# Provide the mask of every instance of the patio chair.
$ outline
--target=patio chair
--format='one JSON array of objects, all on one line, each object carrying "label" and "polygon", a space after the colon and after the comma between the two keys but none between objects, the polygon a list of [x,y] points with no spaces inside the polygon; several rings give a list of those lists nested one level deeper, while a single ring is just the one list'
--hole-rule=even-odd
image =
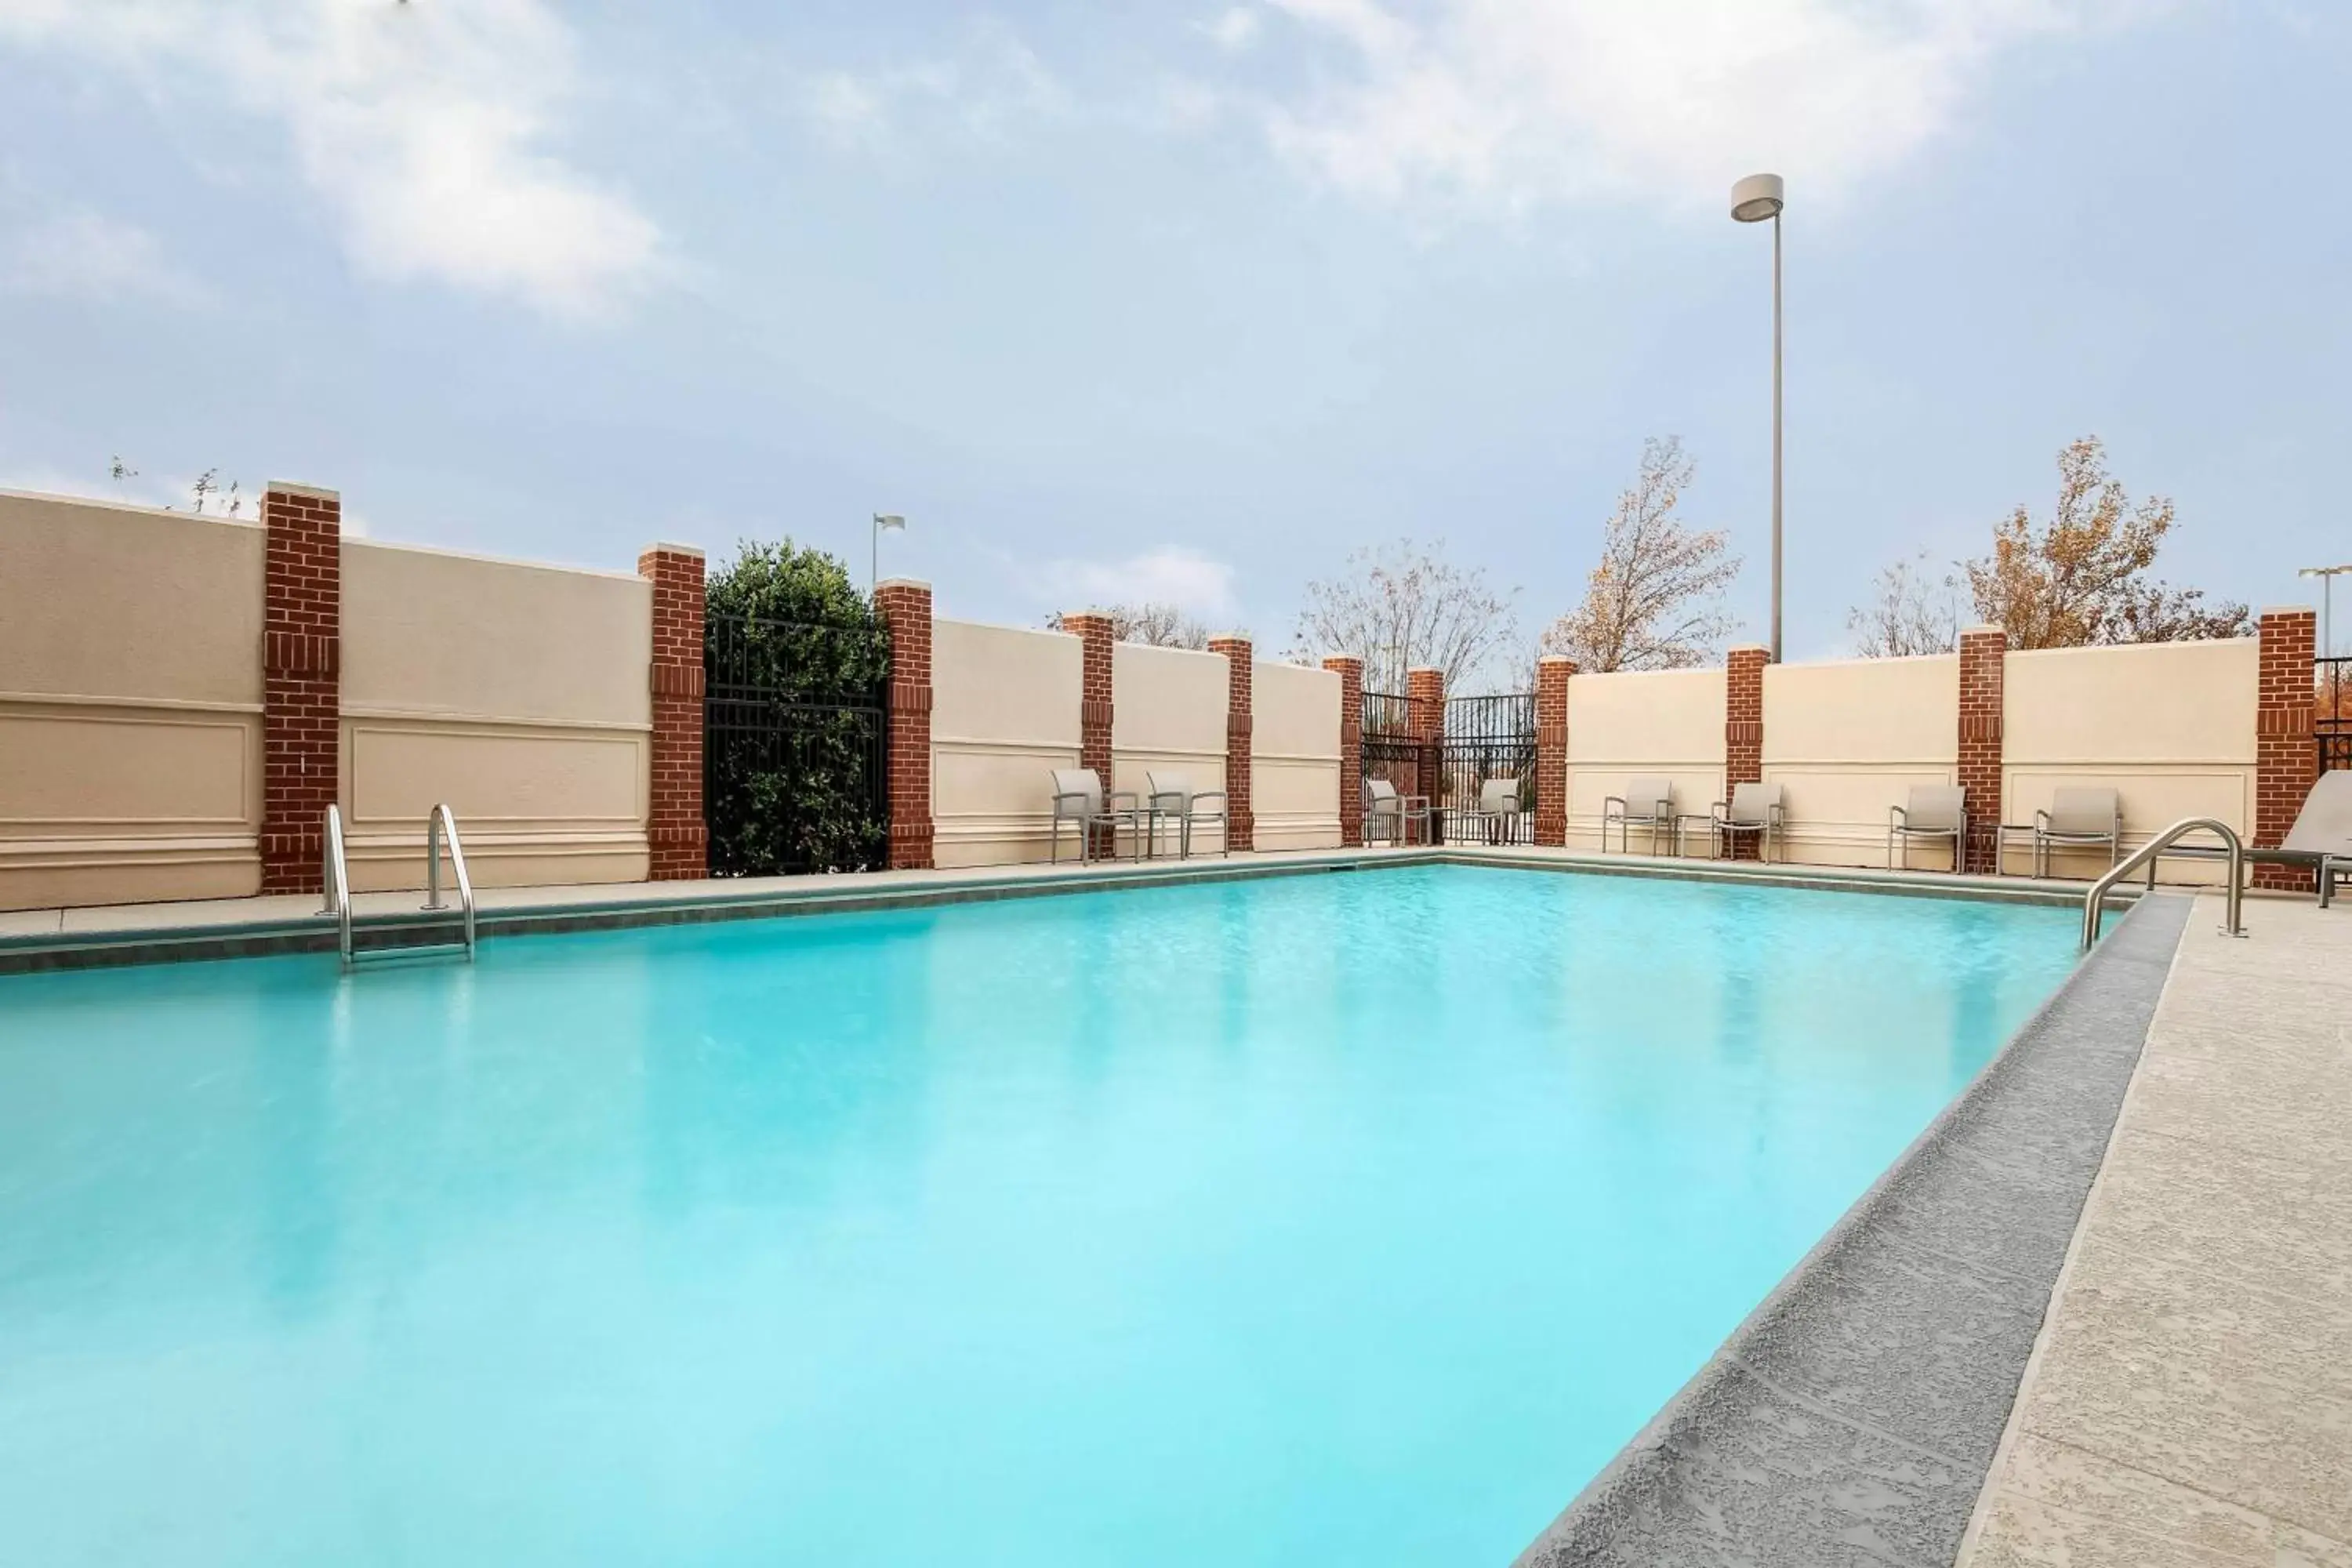
[{"label": "patio chair", "polygon": [[2319,906],[2330,908],[2337,881],[2352,881],[2352,770],[2335,769],[2320,773],[2291,828],[2276,848],[2247,848],[2244,858],[2251,862],[2307,868],[2315,872]]},{"label": "patio chair", "polygon": [[1405,844],[1407,824],[1418,823],[1426,842],[1432,813],[1426,795],[1399,795],[1392,783],[1383,779],[1368,778],[1363,781],[1363,838],[1368,846],[1385,833],[1398,846]]},{"label": "patio chair", "polygon": [[1516,832],[1523,812],[1520,783],[1517,778],[1498,777],[1486,780],[1481,784],[1475,806],[1469,814],[1476,826],[1483,831],[1486,842],[1493,844],[1516,842]]},{"label": "patio chair", "polygon": [[[1192,791],[1187,776],[1180,772],[1152,771],[1146,773],[1146,805],[1152,851],[1156,856],[1159,824],[1163,817],[1174,819],[1179,830],[1180,858],[1189,858],[1192,835],[1194,826],[1214,824],[1221,834],[1221,857],[1228,853],[1226,839],[1229,835],[1226,791]],[[1213,803],[1213,807],[1204,810],[1202,803]]]},{"label": "patio chair", "polygon": [[1737,846],[1742,835],[1752,835],[1759,840],[1762,862],[1770,864],[1775,839],[1786,833],[1781,785],[1777,783],[1747,782],[1734,785],[1731,800],[1713,803],[1713,828],[1718,858]]},{"label": "patio chair", "polygon": [[1952,869],[1957,874],[1963,867],[1967,824],[1964,788],[1957,785],[1913,786],[1906,805],[1890,807],[1888,834],[1888,868],[1897,868],[1899,846],[1901,868],[1907,868],[1908,844],[1915,839],[1948,839],[1952,848]]},{"label": "patio chair", "polygon": [[1058,863],[1059,829],[1066,821],[1078,826],[1082,864],[1092,859],[1096,828],[1108,830],[1112,856],[1116,859],[1118,834],[1122,826],[1128,827],[1138,858],[1141,858],[1143,812],[1135,792],[1112,792],[1107,798],[1099,775],[1092,769],[1051,770],[1053,809],[1049,858]]},{"label": "patio chair", "polygon": [[1661,831],[1674,833],[1677,829],[1671,781],[1654,777],[1636,777],[1629,782],[1624,795],[1605,797],[1603,806],[1601,849],[1606,853],[1608,826],[1613,820],[1620,829],[1621,852],[1630,853],[1630,826],[1638,825],[1646,826],[1650,837],[1650,854],[1657,854]]},{"label": "patio chair", "polygon": [[2058,788],[2050,809],[2034,812],[2033,833],[2034,876],[2047,876],[2053,849],[2059,847],[2105,845],[2110,848],[2110,868],[2120,858],[2121,811],[2119,791],[2103,787]]}]

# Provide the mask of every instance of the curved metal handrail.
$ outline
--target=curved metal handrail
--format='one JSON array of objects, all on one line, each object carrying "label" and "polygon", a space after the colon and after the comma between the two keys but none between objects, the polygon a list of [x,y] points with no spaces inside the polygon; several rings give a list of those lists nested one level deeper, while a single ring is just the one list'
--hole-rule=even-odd
[{"label": "curved metal handrail", "polygon": [[331,803],[326,806],[322,857],[322,885],[325,900],[320,914],[335,916],[338,921],[339,946],[341,966],[348,971],[353,963],[351,903],[343,831],[338,805]]},{"label": "curved metal handrail", "polygon": [[474,896],[454,813],[446,803],[436,804],[428,816],[428,901],[422,907],[427,910],[439,910],[447,908],[440,895],[439,872],[442,839],[445,833],[448,854],[458,889],[463,914],[464,943],[469,962],[474,957],[476,943],[476,915]]},{"label": "curved metal handrail", "polygon": [[2147,867],[2152,888],[2155,860],[2185,834],[2208,830],[2221,838],[2227,853],[2226,913],[2225,931],[2231,936],[2243,936],[2242,911],[2244,851],[2237,832],[2226,824],[2211,817],[2192,817],[2175,822],[2102,876],[2085,896],[2080,951],[2087,953],[2096,942],[2104,900],[2119,881],[2144,865]]}]

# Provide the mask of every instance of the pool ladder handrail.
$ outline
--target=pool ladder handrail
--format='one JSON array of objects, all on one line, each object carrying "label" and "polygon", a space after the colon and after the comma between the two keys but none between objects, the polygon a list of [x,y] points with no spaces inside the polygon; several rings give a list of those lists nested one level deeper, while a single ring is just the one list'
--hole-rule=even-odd
[{"label": "pool ladder handrail", "polygon": [[331,803],[326,807],[322,850],[322,881],[324,902],[320,914],[335,916],[338,921],[339,949],[342,969],[349,970],[353,963],[352,916],[345,843],[339,806]]},{"label": "pool ladder handrail", "polygon": [[2244,937],[2242,914],[2244,856],[2242,842],[2234,829],[2216,818],[2203,816],[2184,818],[2170,825],[2102,876],[2085,894],[2080,950],[2086,954],[2097,942],[2103,902],[2116,884],[2145,865],[2151,891],[2155,886],[2156,860],[2182,837],[2194,831],[2209,831],[2221,838],[2227,858],[2225,934]]},{"label": "pool ladder handrail", "polygon": [[468,963],[475,958],[477,939],[475,899],[454,813],[448,805],[440,802],[432,808],[427,823],[428,900],[421,908],[431,912],[447,909],[440,891],[441,845],[445,834],[448,855],[459,896],[463,918],[463,945]]}]

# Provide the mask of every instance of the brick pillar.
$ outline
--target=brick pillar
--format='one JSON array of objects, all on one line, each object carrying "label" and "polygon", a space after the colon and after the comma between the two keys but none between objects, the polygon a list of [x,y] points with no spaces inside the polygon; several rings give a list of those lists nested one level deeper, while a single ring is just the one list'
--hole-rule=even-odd
[{"label": "brick pillar", "polygon": [[653,654],[649,675],[652,698],[651,783],[648,825],[649,880],[698,879],[708,876],[708,831],[704,814],[705,562],[702,552],[686,544],[656,543],[639,555],[638,574],[652,582]]},{"label": "brick pillar", "polygon": [[1566,842],[1567,815],[1567,754],[1569,681],[1578,668],[1573,658],[1553,654],[1538,659],[1534,720],[1537,726],[1535,841],[1538,846],[1563,847]]},{"label": "brick pillar", "polygon": [[1444,687],[1443,671],[1423,667],[1408,670],[1407,684],[1409,722],[1419,747],[1417,793],[1426,797],[1432,813],[1425,841],[1444,840],[1442,748],[1444,719]]},{"label": "brick pillar", "polygon": [[1254,647],[1250,639],[1237,635],[1211,638],[1209,649],[1225,656],[1229,668],[1225,776],[1228,818],[1226,847],[1236,850],[1254,850],[1253,770],[1252,760],[1254,725]]},{"label": "brick pillar", "polygon": [[[2314,737],[2316,617],[2310,608],[2265,609],[2260,616],[2256,756],[2257,773],[2252,846],[2266,848],[2279,847],[2294,822],[2317,776],[2317,756]],[[2311,871],[2290,867],[2257,866],[2252,869],[2253,887],[2306,891],[2315,886]]]},{"label": "brick pillar", "polygon": [[2004,809],[2003,755],[2004,673],[2008,635],[2000,626],[1981,626],[1966,630],[1959,637],[1958,746],[1958,775],[1970,825],[1964,869],[1976,874],[1990,874],[1997,868]]},{"label": "brick pillar", "polygon": [[[1764,671],[1771,658],[1769,647],[1747,644],[1728,650],[1727,657],[1727,685],[1725,796],[1727,800],[1739,783],[1761,783],[1764,726],[1763,698]],[[1732,853],[1735,858],[1753,858],[1760,847],[1755,836],[1733,836]]]},{"label": "brick pillar", "polygon": [[[1081,734],[1080,766],[1095,772],[1107,794],[1114,788],[1113,745],[1113,623],[1109,616],[1090,613],[1065,614],[1060,620],[1061,629],[1080,638],[1082,646]],[[1115,854],[1115,836],[1108,829],[1097,829],[1093,836],[1093,854]]]},{"label": "brick pillar", "polygon": [[888,867],[892,869],[921,869],[934,867],[935,828],[931,784],[932,639],[933,632],[932,591],[929,584],[895,578],[879,584],[874,593],[875,605],[888,627],[892,645],[887,764],[890,812]]},{"label": "brick pillar", "polygon": [[339,798],[341,546],[338,492],[272,480],[266,487],[260,512],[265,528],[264,708],[264,815],[259,838],[263,893],[320,892],[325,810]]},{"label": "brick pillar", "polygon": [[1323,658],[1321,667],[1340,676],[1339,711],[1340,754],[1339,814],[1343,847],[1360,847],[1363,843],[1363,771],[1361,752],[1362,660],[1347,656]]}]

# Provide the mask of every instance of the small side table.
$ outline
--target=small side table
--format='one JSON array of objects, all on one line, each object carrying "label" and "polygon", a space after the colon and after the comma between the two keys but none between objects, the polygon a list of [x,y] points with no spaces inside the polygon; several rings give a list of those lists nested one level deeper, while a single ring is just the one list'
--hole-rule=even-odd
[{"label": "small side table", "polygon": [[[2005,868],[2006,850],[2011,835],[2027,835],[2027,847],[2030,855],[2032,847],[2032,836],[2036,830],[2034,823],[2021,824],[2000,824],[1995,826],[1993,833],[1993,876],[2000,877],[2007,875]],[[2027,874],[2029,879],[2032,874],[2030,868]]]},{"label": "small side table", "polygon": [[1684,858],[1685,825],[1695,823],[1705,825],[1710,843],[1710,858],[1717,858],[1719,847],[1714,843],[1714,815],[1711,811],[1704,813],[1676,813],[1675,819],[1675,854],[1677,858]]}]

